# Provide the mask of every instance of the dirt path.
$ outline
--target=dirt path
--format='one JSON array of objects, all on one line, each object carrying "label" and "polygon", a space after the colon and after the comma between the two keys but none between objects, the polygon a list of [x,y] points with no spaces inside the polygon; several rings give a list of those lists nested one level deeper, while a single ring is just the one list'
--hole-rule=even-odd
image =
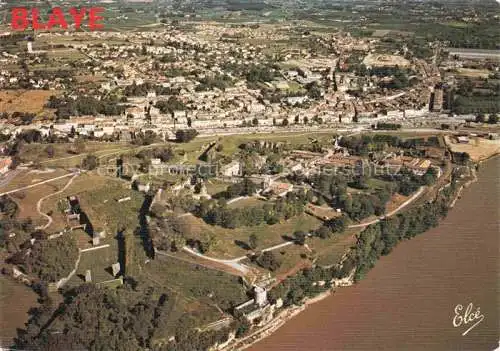
[{"label": "dirt path", "polygon": [[60,190],[54,193],[49,194],[39,199],[37,203],[37,210],[40,215],[46,218],[48,222],[44,225],[43,226],[39,226],[35,229],[40,229],[44,230],[48,228],[52,223],[53,221],[52,217],[41,211],[42,202],[48,198],[61,193],[65,191],[72,183],[75,178],[80,174],[76,172],[73,176],[64,187]]},{"label": "dirt path", "polygon": [[68,177],[73,175],[78,175],[79,171],[71,173],[65,175],[53,178],[37,183],[26,186],[11,190],[6,192],[0,193],[0,196],[11,194],[20,191],[28,189],[44,184],[51,182]]},{"label": "dirt path", "polygon": [[246,275],[250,270],[248,267],[238,262],[243,258],[247,258],[244,256],[234,259],[230,260],[219,259],[206,256],[194,250],[187,246],[183,246],[183,250],[191,254],[206,260],[211,261],[225,265],[233,269],[238,271],[244,275]]},{"label": "dirt path", "polygon": [[[197,259],[192,259],[194,260],[184,258],[177,255],[170,254],[164,251],[159,250],[155,249],[155,253],[159,256],[165,256],[191,264],[219,271],[233,275],[241,276],[244,275],[242,272],[234,268],[218,262],[210,260],[206,260],[205,258],[201,259],[202,260]],[[199,262],[203,260],[205,262]]]},{"label": "dirt path", "polygon": [[407,200],[397,208],[390,212],[382,218],[378,218],[374,220],[367,222],[354,225],[351,225],[347,228],[362,228],[367,226],[373,224],[380,222],[381,220],[392,216],[410,204],[420,196],[425,189],[427,187],[421,186],[418,191],[414,194]]},{"label": "dirt path", "polygon": [[[247,255],[243,256],[237,257],[233,259],[220,259],[212,257],[206,256],[198,252],[187,246],[184,246],[183,250],[193,255],[197,256],[206,260],[216,262],[225,265],[242,273],[245,274],[249,272],[249,268],[239,262],[247,258]],[[407,200],[397,208],[387,214],[384,218],[392,216],[400,211],[409,205],[421,195],[427,187],[421,186],[418,191],[414,194]],[[261,252],[271,251],[285,247],[294,243],[291,241],[287,241],[261,250]],[[372,224],[378,223],[383,219],[378,218],[367,222],[349,226],[348,228],[363,228]]]}]

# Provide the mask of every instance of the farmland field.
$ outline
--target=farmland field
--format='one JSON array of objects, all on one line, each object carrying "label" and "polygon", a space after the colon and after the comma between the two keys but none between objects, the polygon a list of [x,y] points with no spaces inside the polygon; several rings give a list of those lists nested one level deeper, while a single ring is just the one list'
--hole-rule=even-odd
[{"label": "farmland field", "polygon": [[50,113],[50,110],[44,108],[44,107],[50,96],[59,94],[57,91],[43,90],[0,90],[0,112],[7,112],[11,113],[16,111],[21,112],[25,112],[38,114],[42,112]]}]

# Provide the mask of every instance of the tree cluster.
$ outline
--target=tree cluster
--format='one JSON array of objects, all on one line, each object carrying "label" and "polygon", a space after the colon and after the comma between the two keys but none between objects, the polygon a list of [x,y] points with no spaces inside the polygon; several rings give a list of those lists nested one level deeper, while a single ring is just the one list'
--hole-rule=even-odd
[{"label": "tree cluster", "polygon": [[437,137],[430,137],[426,139],[422,138],[413,138],[403,139],[394,135],[382,134],[368,135],[359,136],[344,137],[339,141],[339,145],[348,149],[350,153],[355,155],[366,156],[373,151],[381,151],[385,150],[389,147],[397,147],[407,149],[413,149],[419,146],[439,146],[439,141]]},{"label": "tree cluster", "polygon": [[173,159],[175,155],[173,149],[169,146],[165,147],[160,147],[149,149],[144,149],[140,151],[136,154],[136,157],[140,159],[148,159],[157,158],[161,160],[161,162],[168,162]]},{"label": "tree cluster", "polygon": [[132,132],[131,136],[132,142],[132,144],[139,145],[145,145],[143,146],[149,145],[154,143],[158,140],[158,136],[157,135],[154,131],[150,130],[147,130],[143,132],[142,131],[138,132]]},{"label": "tree cluster", "polygon": [[[441,191],[433,201],[408,210],[369,226],[360,234],[358,241],[342,264],[329,268],[323,268],[319,266],[305,269],[290,277],[274,287],[268,294],[269,301],[274,302],[279,298],[283,299],[285,306],[300,305],[306,297],[312,297],[330,288],[330,282],[332,278],[346,278],[354,269],[355,273],[354,279],[358,281],[364,277],[368,270],[372,268],[380,256],[389,254],[399,241],[411,238],[437,225],[439,220],[447,215],[449,203],[453,198],[458,188],[454,181],[460,176],[454,173],[450,186]],[[325,285],[313,284],[323,280]]]},{"label": "tree cluster", "polygon": [[213,77],[209,76],[199,79],[199,84],[195,88],[196,91],[207,91],[212,90],[216,88],[223,91],[227,88],[233,85],[232,79],[228,76],[224,74],[218,74]]},{"label": "tree cluster", "polygon": [[48,101],[46,107],[56,109],[56,116],[61,119],[66,119],[71,116],[84,115],[93,115],[102,114],[107,116],[120,115],[125,112],[126,106],[118,103],[121,102],[110,98],[98,100],[94,97],[88,96],[78,96],[75,100],[69,97],[63,97],[51,96]]},{"label": "tree cluster", "polygon": [[186,105],[181,100],[174,96],[170,96],[167,100],[159,100],[156,102],[155,107],[159,109],[161,113],[167,114],[171,114],[175,111],[180,110],[184,110],[186,109]]},{"label": "tree cluster", "polygon": [[256,260],[259,266],[260,266],[271,271],[275,271],[280,268],[280,267],[282,263],[281,259],[272,251],[264,251]]},{"label": "tree cluster", "polygon": [[[17,341],[17,346],[26,349],[67,349],[110,350],[135,350],[149,348],[155,335],[165,328],[168,320],[170,309],[167,295],[150,288],[143,292],[138,293],[126,287],[115,290],[97,287],[90,284],[84,284],[66,293],[64,301],[54,313],[46,306],[42,306],[33,316],[28,323],[25,333],[21,334]],[[54,328],[60,332],[54,333]],[[52,321],[57,320],[57,325]]]},{"label": "tree cluster", "polygon": [[7,195],[4,195],[0,197],[0,213],[3,217],[8,218],[14,218],[18,215],[19,208],[16,202],[13,200]]},{"label": "tree cluster", "polygon": [[86,170],[92,170],[96,169],[99,165],[99,159],[94,155],[90,154],[86,156],[82,161],[81,167]]},{"label": "tree cluster", "polygon": [[251,196],[257,192],[257,185],[248,178],[244,178],[241,182],[229,185],[226,190],[218,193],[212,197],[218,199],[220,198],[227,199],[227,200],[241,196]]},{"label": "tree cluster", "polygon": [[152,222],[150,222],[149,228],[150,234],[154,247],[166,251],[177,251],[183,247],[186,243],[186,237],[189,233],[189,226],[183,220],[173,213],[164,213],[164,210],[161,211],[157,208],[162,205],[156,204],[152,206],[151,211],[154,218]]},{"label": "tree cluster", "polygon": [[267,203],[263,206],[256,206],[230,209],[223,203],[212,200],[205,200],[200,203],[194,212],[194,214],[201,218],[207,223],[233,229],[243,226],[256,226],[265,223],[270,225],[278,223],[282,219],[286,220],[303,213],[306,202],[306,198],[304,194],[296,193],[288,193],[286,198],[280,198],[273,204]]},{"label": "tree cluster", "polygon": [[51,240],[36,240],[31,249],[30,254],[26,257],[23,265],[26,272],[37,275],[42,280],[46,282],[54,282],[66,276],[73,270],[78,254],[78,250],[76,242],[73,236],[65,235]]},{"label": "tree cluster", "polygon": [[176,131],[176,140],[179,142],[185,143],[190,141],[194,139],[198,134],[198,132],[194,129],[180,129]]}]

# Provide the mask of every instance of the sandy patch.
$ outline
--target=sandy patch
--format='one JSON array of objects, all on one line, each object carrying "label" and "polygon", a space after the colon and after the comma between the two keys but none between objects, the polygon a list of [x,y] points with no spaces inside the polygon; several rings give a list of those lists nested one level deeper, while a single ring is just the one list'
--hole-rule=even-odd
[{"label": "sandy patch", "polygon": [[467,77],[478,78],[488,78],[491,72],[489,70],[483,69],[473,69],[465,68],[461,68],[457,70],[459,75]]},{"label": "sandy patch", "polygon": [[496,154],[500,154],[500,140],[490,140],[478,137],[474,138],[470,138],[468,144],[464,144],[458,143],[454,137],[445,136],[446,143],[450,148],[454,152],[464,152],[468,153],[473,161],[480,161],[488,158]]},{"label": "sandy patch", "polygon": [[402,56],[394,55],[372,54],[368,54],[363,61],[366,66],[379,67],[391,66],[408,67],[411,63]]}]

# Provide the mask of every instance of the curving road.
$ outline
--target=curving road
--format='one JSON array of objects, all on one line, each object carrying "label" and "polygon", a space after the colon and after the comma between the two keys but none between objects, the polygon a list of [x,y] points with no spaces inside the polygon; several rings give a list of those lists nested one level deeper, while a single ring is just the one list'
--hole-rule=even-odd
[{"label": "curving road", "polygon": [[247,274],[250,270],[248,267],[238,262],[242,260],[243,259],[248,257],[244,256],[237,258],[229,260],[213,258],[208,256],[206,256],[198,252],[187,246],[183,246],[183,250],[191,254],[207,260],[219,263],[230,267],[244,274]]},{"label": "curving road", "polygon": [[424,185],[421,188],[406,201],[397,208],[381,218],[378,218],[368,222],[348,226],[348,228],[362,228],[367,226],[373,224],[377,223],[386,218],[392,216],[414,201],[417,197],[418,198],[425,189]]},{"label": "curving road", "polygon": [[53,221],[52,217],[41,211],[41,208],[42,202],[48,198],[61,193],[65,191],[72,183],[75,178],[80,174],[76,172],[73,176],[63,188],[58,191],[54,193],[49,194],[39,199],[37,203],[37,210],[39,214],[47,219],[47,223],[45,225],[36,227],[36,229],[39,229],[44,230],[49,227],[52,223]]},{"label": "curving road", "polygon": [[32,188],[42,184],[45,184],[50,182],[68,177],[73,175],[77,175],[81,172],[78,171],[70,173],[64,175],[53,178],[40,182],[26,186],[11,190],[6,192],[0,193],[0,196],[6,195],[20,191]]},{"label": "curving road", "polygon": [[[187,246],[183,246],[183,250],[191,254],[207,260],[223,264],[239,271],[244,274],[249,273],[249,268],[245,265],[241,264],[240,261],[248,258],[246,255],[244,256],[237,257],[233,259],[219,259],[207,256],[200,253]],[[400,211],[411,203],[419,197],[425,189],[427,187],[421,186],[418,191],[414,194],[407,200],[397,208],[392,211],[382,218],[378,218],[367,222],[354,225],[350,225],[349,228],[363,228],[372,224],[378,223],[384,218],[392,216]],[[295,243],[292,241],[287,241],[261,250],[261,252],[271,251],[285,247]]]}]

